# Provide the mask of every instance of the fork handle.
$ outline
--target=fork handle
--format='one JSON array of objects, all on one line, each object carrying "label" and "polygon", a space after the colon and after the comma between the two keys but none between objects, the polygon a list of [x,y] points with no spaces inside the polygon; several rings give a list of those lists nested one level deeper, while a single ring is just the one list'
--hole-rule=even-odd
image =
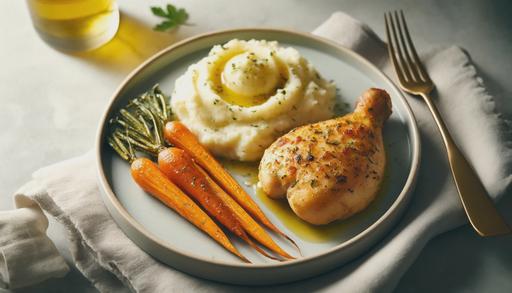
[{"label": "fork handle", "polygon": [[494,236],[508,234],[512,232],[511,228],[507,224],[494,205],[478,176],[471,165],[464,156],[452,138],[438,110],[429,95],[423,93],[422,96],[429,108],[432,114],[440,132],[447,151],[450,168],[463,206],[467,216],[471,224],[478,234],[482,236]]}]

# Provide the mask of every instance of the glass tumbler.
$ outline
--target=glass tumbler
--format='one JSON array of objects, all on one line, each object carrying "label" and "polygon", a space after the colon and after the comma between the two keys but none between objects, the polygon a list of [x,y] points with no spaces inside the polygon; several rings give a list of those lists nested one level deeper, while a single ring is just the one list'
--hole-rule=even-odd
[{"label": "glass tumbler", "polygon": [[94,49],[106,43],[113,38],[117,31],[119,24],[119,12],[117,4],[115,0],[26,0],[31,16],[33,24],[40,37],[48,44],[57,49],[65,51],[85,51]]}]

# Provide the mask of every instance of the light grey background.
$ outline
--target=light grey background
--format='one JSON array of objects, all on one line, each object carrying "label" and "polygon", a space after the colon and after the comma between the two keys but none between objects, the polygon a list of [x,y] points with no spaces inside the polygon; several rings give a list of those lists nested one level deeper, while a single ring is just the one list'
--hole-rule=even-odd
[{"label": "light grey background", "polygon": [[[387,1],[333,0],[325,1],[261,0],[227,1],[175,0],[171,2],[188,10],[193,24],[171,34],[153,33],[150,28],[158,21],[150,14],[149,5],[163,5],[168,1],[119,0],[122,13],[122,25],[116,39],[105,47],[94,52],[70,55],[61,53],[46,46],[37,36],[32,28],[24,0],[5,0],[0,2],[0,137],[0,210],[13,208],[11,193],[29,179],[32,172],[40,167],[78,155],[92,148],[97,122],[110,95],[130,70],[153,53],[177,40],[211,30],[247,26],[281,27],[305,31],[311,31],[336,10],[342,10],[370,25],[379,35],[383,36],[383,12],[396,9],[404,9],[418,48],[456,44],[466,49],[470,54],[490,92],[496,96],[498,110],[512,117],[512,84],[509,79],[512,72],[512,1],[495,1],[474,0],[443,1],[399,0]],[[512,236],[482,240],[468,226],[440,235],[429,243],[398,285],[397,292],[512,292]],[[75,269],[64,278],[50,280],[21,292],[95,292],[94,288]],[[49,231],[61,252],[69,258],[65,233],[60,226],[52,221]],[[512,195],[510,191],[500,204],[501,210],[512,224]]]}]

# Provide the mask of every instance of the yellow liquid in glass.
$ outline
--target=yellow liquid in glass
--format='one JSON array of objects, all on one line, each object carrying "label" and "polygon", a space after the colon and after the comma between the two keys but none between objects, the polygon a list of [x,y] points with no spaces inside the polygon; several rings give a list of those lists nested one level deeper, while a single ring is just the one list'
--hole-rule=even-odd
[{"label": "yellow liquid in glass", "polygon": [[41,37],[49,44],[59,49],[68,50],[88,50],[98,47],[107,42],[115,35],[119,24],[119,14],[117,5],[115,0],[27,0],[34,26]]}]

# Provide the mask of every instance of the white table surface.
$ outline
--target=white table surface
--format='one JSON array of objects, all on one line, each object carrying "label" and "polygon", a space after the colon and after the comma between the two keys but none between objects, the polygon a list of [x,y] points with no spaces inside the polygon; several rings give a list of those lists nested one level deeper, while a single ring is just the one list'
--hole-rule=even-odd
[{"label": "white table surface", "polygon": [[[33,30],[24,0],[1,0],[0,5],[0,148],[0,211],[13,208],[11,193],[30,178],[30,174],[40,167],[81,154],[92,147],[98,120],[111,94],[128,72],[153,53],[177,40],[212,30],[246,26],[282,27],[305,31],[311,31],[336,10],[342,10],[367,23],[379,34],[383,35],[383,11],[402,8],[406,13],[414,37],[419,47],[457,44],[468,50],[491,93],[496,94],[499,110],[512,117],[512,84],[509,79],[512,69],[512,2],[506,0],[498,1],[471,0],[447,1],[395,0],[391,1],[347,0],[312,1],[284,0],[230,1],[172,0],[177,6],[186,8],[194,25],[185,27],[173,34],[157,33],[150,30],[157,20],[150,14],[149,5],[165,5],[166,1],[119,0],[122,13],[121,28],[115,40],[106,46],[92,53],[69,55],[55,51],[43,43]],[[467,226],[440,236],[431,241],[399,283],[396,292],[512,292],[512,236],[482,240]],[[95,292],[95,288],[74,268],[65,278],[51,280],[21,291],[28,292]],[[53,221],[48,233],[71,264],[64,231]],[[499,206],[512,224],[512,195],[510,191]]]}]

